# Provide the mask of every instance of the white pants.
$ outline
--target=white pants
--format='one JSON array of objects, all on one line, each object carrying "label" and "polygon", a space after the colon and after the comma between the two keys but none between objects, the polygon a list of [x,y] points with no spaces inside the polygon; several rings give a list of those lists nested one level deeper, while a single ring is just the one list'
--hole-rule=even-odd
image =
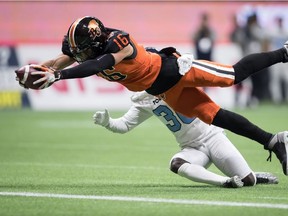
[{"label": "white pants", "polygon": [[191,164],[198,165],[207,168],[213,163],[222,173],[229,177],[237,175],[241,178],[245,177],[252,172],[253,173],[246,161],[241,154],[225,135],[222,130],[218,128],[213,126],[213,129],[208,133],[206,137],[199,141],[201,144],[201,146],[196,148],[194,147],[186,147],[179,152],[174,155],[171,160],[174,158],[181,158],[187,161]]}]

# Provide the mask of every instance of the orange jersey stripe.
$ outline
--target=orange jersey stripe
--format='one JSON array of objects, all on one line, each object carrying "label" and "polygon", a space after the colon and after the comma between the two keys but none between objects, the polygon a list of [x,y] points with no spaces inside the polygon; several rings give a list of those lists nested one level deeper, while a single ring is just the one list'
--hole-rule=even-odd
[{"label": "orange jersey stripe", "polygon": [[78,24],[83,18],[80,18],[75,21],[74,22],[71,26],[69,30],[68,36],[69,40],[69,42],[72,48],[76,48],[77,46],[75,40],[75,30]]}]

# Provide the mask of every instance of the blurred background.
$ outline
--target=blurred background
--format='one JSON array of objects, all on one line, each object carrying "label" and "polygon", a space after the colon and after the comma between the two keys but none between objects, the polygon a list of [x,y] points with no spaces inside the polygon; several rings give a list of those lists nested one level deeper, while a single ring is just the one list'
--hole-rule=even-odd
[{"label": "blurred background", "polygon": [[[107,108],[111,110],[124,110],[130,106],[130,92],[120,85],[115,83],[110,83],[103,79],[96,77],[58,82],[49,88],[41,91],[27,90],[20,88],[15,80],[15,70],[21,66],[32,63],[38,63],[56,56],[61,53],[61,41],[71,23],[79,17],[87,15],[96,16],[107,26],[124,30],[145,46],[160,48],[167,46],[174,46],[182,53],[193,53],[195,58],[216,61],[226,64],[233,64],[243,56],[252,53],[280,48],[288,38],[288,6],[287,2],[266,1],[262,2],[239,1],[235,2],[225,1],[218,2],[192,1],[159,1],[155,2],[147,1],[95,1],[91,2],[71,1],[12,1],[0,2],[0,109],[30,108],[34,110],[94,110]],[[236,86],[224,89],[218,88],[206,88],[207,93],[224,108],[251,108],[263,103],[287,104],[288,98],[288,64],[278,64]]]}]

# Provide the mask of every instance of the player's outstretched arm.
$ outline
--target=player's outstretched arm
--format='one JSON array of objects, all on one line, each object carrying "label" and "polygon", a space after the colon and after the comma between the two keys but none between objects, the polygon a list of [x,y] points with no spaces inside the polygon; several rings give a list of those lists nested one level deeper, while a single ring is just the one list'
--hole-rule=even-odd
[{"label": "player's outstretched arm", "polygon": [[115,133],[125,133],[129,131],[129,129],[125,120],[123,117],[123,116],[119,118],[115,119],[111,118],[109,114],[108,110],[105,109],[104,111],[96,111],[94,115],[93,116],[94,123],[98,125],[102,126],[111,131]]},{"label": "player's outstretched arm", "polygon": [[[62,68],[66,67],[74,62],[72,58],[64,54],[59,56],[54,60],[50,60],[43,63],[46,65],[50,65],[53,69],[57,68],[54,74],[56,81],[62,79],[67,79],[82,78],[94,75],[106,69],[108,69],[122,61],[125,57],[129,56],[133,53],[133,49],[131,45],[128,46],[116,53],[106,54],[96,57],[98,58],[88,60],[74,67],[64,69]],[[41,82],[49,82],[54,79],[48,74],[43,74],[43,78],[36,81],[35,84]]]},{"label": "player's outstretched arm", "polygon": [[45,66],[54,70],[61,70],[73,64],[76,61],[71,57],[69,56],[64,54],[60,54],[60,55],[53,59],[48,60],[41,63],[39,64]]},{"label": "player's outstretched arm", "polygon": [[126,133],[133,129],[153,115],[148,112],[147,112],[139,107],[133,106],[130,107],[130,108],[122,117],[118,118],[111,118],[108,111],[107,110],[103,111],[97,111],[93,116],[94,123],[102,126],[111,131],[115,133]]}]

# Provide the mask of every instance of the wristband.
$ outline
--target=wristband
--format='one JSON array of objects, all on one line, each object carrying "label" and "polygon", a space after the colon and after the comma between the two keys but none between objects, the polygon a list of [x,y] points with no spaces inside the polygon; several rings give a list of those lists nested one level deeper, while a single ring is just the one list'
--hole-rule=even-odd
[{"label": "wristband", "polygon": [[55,71],[54,73],[55,81],[57,81],[61,79],[61,74],[62,76],[61,71],[62,70],[58,71]]}]

